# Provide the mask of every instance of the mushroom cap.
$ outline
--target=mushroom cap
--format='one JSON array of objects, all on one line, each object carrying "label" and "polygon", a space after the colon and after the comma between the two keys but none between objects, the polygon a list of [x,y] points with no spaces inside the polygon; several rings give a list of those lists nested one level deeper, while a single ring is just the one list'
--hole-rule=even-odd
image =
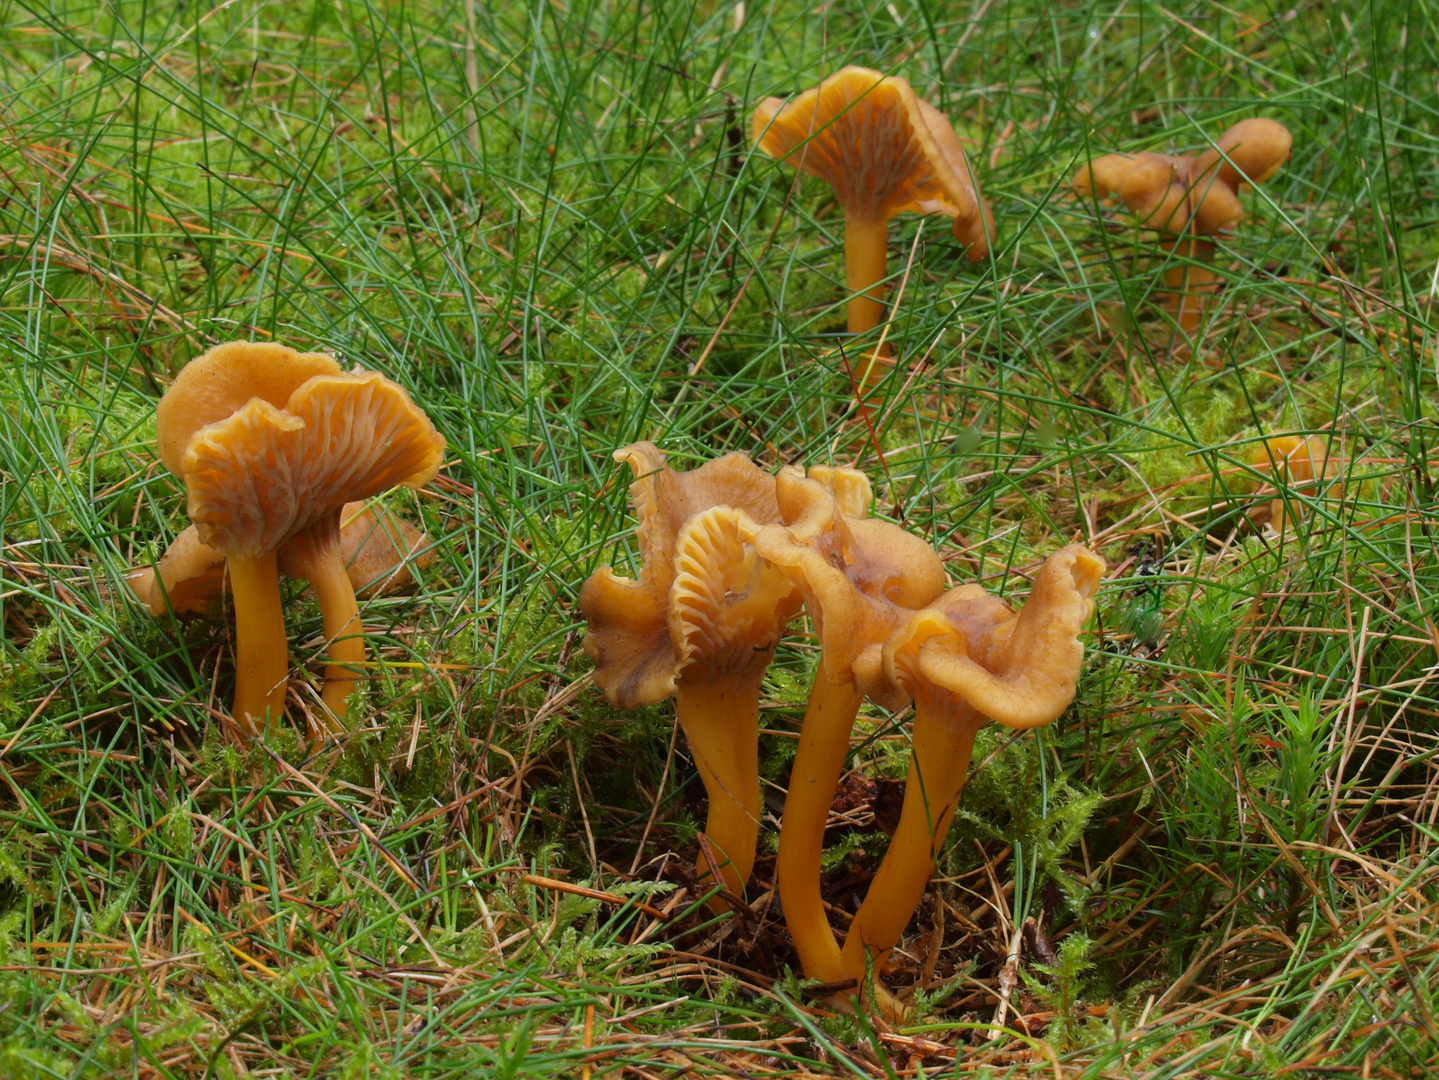
[{"label": "mushroom cap", "polygon": [[[1133,155],[1106,154],[1079,168],[1071,183],[1080,194],[1119,198],[1143,226],[1176,236],[1189,231],[1207,237],[1227,230],[1244,216],[1237,194],[1242,184],[1257,184],[1271,177],[1288,158],[1293,139],[1286,128],[1274,121],[1258,118],[1234,124],[1209,148],[1195,157],[1141,152]],[[1227,162],[1219,149],[1230,158]]]},{"label": "mushroom cap", "polygon": [[[853,496],[860,484],[851,471],[815,467],[808,478],[798,467],[787,467],[776,477],[776,489],[785,524],[762,529],[756,539],[756,549],[766,561],[785,573],[801,592],[821,643],[824,673],[830,682],[840,686],[854,679],[853,664],[866,645],[884,640],[911,610],[936,598],[944,587],[943,565],[929,544],[892,523],[849,515],[846,510],[869,507],[868,481],[863,482],[863,499]],[[836,497],[835,487],[847,494]]]},{"label": "mushroom cap", "polygon": [[1105,566],[1104,561],[1080,545],[1070,545],[1051,555],[1036,574],[1029,599],[1018,616],[1006,604],[972,584],[953,589],[930,608],[916,613],[885,642],[878,655],[869,649],[856,669],[867,692],[897,688],[921,701],[937,715],[968,723],[977,714],[1019,730],[1041,726],[1057,718],[1073,699],[1084,651],[1077,637],[1093,608],[1093,599]]},{"label": "mushroom cap", "polygon": [[[346,503],[341,512],[340,548],[346,562],[347,574],[356,593],[372,597],[397,592],[413,581],[411,566],[422,570],[433,561],[434,551],[422,551],[427,539],[422,532],[387,509],[375,510],[361,502]],[[200,541],[197,528],[191,525],[179,534],[159,560],[155,569],[140,566],[124,576],[140,601],[158,618],[168,609],[177,615],[206,614],[218,607],[227,589],[224,554]],[[302,576],[285,567],[285,546],[279,552],[282,569],[292,577]],[[157,586],[157,568],[164,590]]]},{"label": "mushroom cap", "polygon": [[[601,567],[582,585],[579,608],[590,625],[582,646],[595,663],[594,680],[614,706],[632,708],[660,701],[674,693],[680,671],[693,664],[732,662],[710,658],[706,648],[733,640],[741,624],[760,621],[749,601],[774,592],[746,551],[751,533],[760,525],[779,520],[774,477],[755,466],[744,454],[732,453],[685,472],[670,469],[664,452],[650,442],[638,442],[615,452],[615,459],[628,464],[636,478],[630,487],[630,500],[638,519],[637,540],[642,562],[636,580],[616,575],[610,567]],[[721,606],[715,602],[732,590],[736,603]],[[697,520],[703,513],[719,509],[733,512]]]},{"label": "mushroom cap", "polygon": [[847,66],[788,102],[772,97],[760,102],[752,117],[752,138],[763,152],[828,182],[847,214],[866,221],[882,222],[899,212],[940,213],[952,218],[952,235],[969,246],[969,260],[977,261],[986,255],[992,235],[992,223],[960,143],[943,115],[916,96],[907,81],[869,68]]},{"label": "mushroom cap", "polygon": [[1194,175],[1203,176],[1217,164],[1217,176],[1220,181],[1236,192],[1244,185],[1256,185],[1270,179],[1290,157],[1293,143],[1292,134],[1281,124],[1268,118],[1251,118],[1237,123],[1225,131],[1216,142],[1216,147],[1210,147],[1197,156]]},{"label": "mushroom cap", "polygon": [[170,610],[179,615],[203,613],[212,609],[220,602],[224,588],[225,558],[223,554],[203,543],[193,525],[179,533],[158,561],[154,569],[140,568],[127,577],[138,598],[156,618]]},{"label": "mushroom cap", "polygon": [[267,343],[231,342],[215,346],[185,365],[162,397],[156,409],[157,442],[161,459],[174,474],[182,475],[184,454],[192,436],[202,428],[230,417],[256,396],[281,409],[302,384],[314,376],[340,373],[341,369],[333,357],[319,353],[301,353],[282,345]]},{"label": "mushroom cap", "polygon": [[341,512],[340,548],[345,557],[347,574],[358,597],[373,597],[397,592],[414,581],[413,570],[423,570],[433,562],[436,553],[426,548],[427,538],[424,533],[386,508],[376,509],[361,503],[347,503]]},{"label": "mushroom cap", "polygon": [[397,485],[415,487],[432,479],[442,461],[445,441],[401,387],[377,373],[359,371],[311,376],[292,392],[282,409],[256,395],[229,416],[193,432],[179,465],[188,490],[188,511],[202,541],[224,552],[258,557],[278,548],[284,540],[351,501],[367,499]]},{"label": "mushroom cap", "polygon": [[[1253,463],[1263,471],[1272,469],[1273,482],[1309,494],[1313,493],[1316,479],[1323,479],[1330,475],[1334,466],[1326,439],[1320,436],[1299,437],[1290,435],[1269,439],[1258,445],[1253,456]],[[1261,506],[1260,513],[1253,518],[1259,524],[1268,524],[1277,531],[1282,531],[1286,521],[1285,499],[1276,498]],[[1265,486],[1263,493],[1273,493],[1274,487]]]}]

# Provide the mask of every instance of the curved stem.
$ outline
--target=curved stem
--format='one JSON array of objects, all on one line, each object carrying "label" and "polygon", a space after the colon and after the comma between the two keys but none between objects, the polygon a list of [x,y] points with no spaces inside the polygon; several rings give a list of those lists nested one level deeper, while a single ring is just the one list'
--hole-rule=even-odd
[{"label": "curved stem", "polygon": [[[322,700],[337,721],[344,721],[348,698],[362,675],[366,651],[356,597],[345,567],[339,544],[327,544],[307,568],[307,577],[315,591],[320,607],[330,663],[326,666]],[[331,733],[340,733],[344,728],[338,725]]]},{"label": "curved stem", "polygon": [[231,553],[227,563],[236,620],[236,683],[232,714],[241,730],[251,738],[263,731],[268,721],[279,719],[283,712],[287,686],[288,664],[286,632],[279,591],[276,555],[272,552],[257,559]]},{"label": "curved stem", "polygon": [[863,698],[851,682],[837,687],[829,682],[821,669],[816,675],[807,706],[794,762],[782,821],[776,876],[783,912],[806,976],[825,982],[839,981],[841,953],[826,916],[821,893],[821,859],[825,826],[849,747],[850,731]]},{"label": "curved stem", "polygon": [[[730,676],[705,682],[706,675],[696,672],[697,678],[680,677],[676,697],[676,712],[710,800],[705,833],[715,854],[725,886],[740,896],[754,866],[761,807],[758,767],[758,703],[761,676]],[[707,862],[702,854],[698,866],[701,882],[713,880]],[[715,910],[725,910],[725,906],[716,900]]]},{"label": "curved stem", "polygon": [[985,719],[965,708],[961,717],[951,710],[937,709],[918,695],[912,734],[912,756],[900,822],[890,846],[850,928],[842,953],[842,978],[862,980],[870,957],[877,971],[899,939],[923,895],[967,776],[974,739]]}]

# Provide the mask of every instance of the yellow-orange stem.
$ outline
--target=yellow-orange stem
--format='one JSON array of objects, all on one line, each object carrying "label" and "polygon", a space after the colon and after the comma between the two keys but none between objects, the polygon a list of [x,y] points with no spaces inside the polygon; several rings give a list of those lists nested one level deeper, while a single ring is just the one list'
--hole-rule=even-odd
[{"label": "yellow-orange stem", "polygon": [[[1208,267],[1187,263],[1165,271],[1165,279],[1180,328],[1187,334],[1191,334],[1198,328],[1206,296],[1214,291],[1214,285],[1219,276]],[[1163,242],[1162,246],[1171,251],[1181,260],[1211,258],[1217,246],[1211,241],[1189,237]]]},{"label": "yellow-orange stem", "polygon": [[[342,553],[338,543],[323,546],[319,557],[308,566],[306,575],[316,593],[322,615],[330,663],[326,666],[322,700],[338,722],[344,721],[348,698],[362,675],[366,652],[358,606],[352,584],[345,569]],[[332,725],[332,733],[343,731],[342,725]]]},{"label": "yellow-orange stem", "polygon": [[804,718],[785,804],[777,863],[777,882],[784,915],[806,976],[826,983],[840,980],[840,950],[826,916],[820,886],[824,829],[848,750],[850,731],[863,698],[851,682],[838,687],[828,682],[822,670],[817,673]]},{"label": "yellow-orange stem", "polygon": [[966,707],[940,710],[917,695],[912,735],[912,756],[900,822],[890,846],[849,929],[841,960],[841,978],[863,980],[868,959],[878,971],[915,911],[932,873],[935,858],[943,842],[967,776],[974,739],[985,720]]},{"label": "yellow-orange stem", "polygon": [[[846,280],[850,295],[847,311],[847,329],[852,334],[865,334],[874,329],[884,317],[884,281],[887,275],[887,222],[876,222],[846,215],[845,235]],[[891,363],[887,346],[883,349],[871,349],[852,360],[857,382],[863,392],[877,383]]]},{"label": "yellow-orange stem", "polygon": [[268,721],[282,717],[287,686],[288,660],[286,632],[279,591],[276,555],[272,552],[257,558],[230,553],[227,564],[236,621],[236,688],[231,712],[241,731],[252,738],[264,730]]},{"label": "yellow-orange stem", "polygon": [[[724,883],[735,895],[740,896],[753,868],[761,808],[758,768],[758,707],[761,673],[716,677],[686,672],[677,683],[676,713],[710,800],[705,834],[715,854]],[[701,882],[713,880],[703,853],[697,862]],[[726,909],[723,902],[713,905],[718,912]]]}]

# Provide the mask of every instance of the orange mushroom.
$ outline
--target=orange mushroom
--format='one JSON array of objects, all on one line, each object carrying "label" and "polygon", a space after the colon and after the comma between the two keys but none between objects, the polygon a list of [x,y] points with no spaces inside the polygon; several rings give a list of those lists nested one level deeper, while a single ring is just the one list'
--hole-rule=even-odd
[{"label": "orange mushroom", "polygon": [[884,640],[915,609],[938,597],[945,580],[941,561],[927,542],[888,522],[866,518],[872,498],[869,479],[856,470],[816,466],[806,475],[796,467],[782,469],[775,488],[784,525],[766,526],[758,535],[755,548],[765,560],[788,575],[803,596],[820,641],[821,657],[805,713],[784,810],[776,874],[784,915],[806,976],[825,982],[841,981],[840,951],[826,917],[820,890],[821,857],[828,814],[848,752],[850,732],[863,698],[853,679],[852,663],[867,645]]},{"label": "orange mushroom", "polygon": [[[596,571],[583,585],[578,604],[589,625],[583,648],[595,661],[594,680],[613,705],[630,709],[676,696],[676,714],[709,797],[706,837],[718,856],[724,886],[740,895],[753,867],[761,810],[758,770],[758,708],[761,680],[787,622],[797,613],[801,600],[787,577],[767,565],[754,550],[754,536],[762,524],[778,520],[774,478],[753,465],[744,454],[732,453],[686,473],[671,469],[662,450],[643,441],[616,451],[615,458],[628,464],[636,477],[629,490],[639,524],[637,536],[642,562],[638,579],[619,577],[607,566]],[[712,878],[703,854],[699,866],[702,881]]]},{"label": "orange mushroom", "polygon": [[331,655],[323,698],[338,721],[364,651],[356,603],[339,547],[340,513],[345,502],[366,499],[397,485],[418,486],[433,477],[442,459],[444,441],[402,388],[375,372],[342,373],[332,357],[299,353],[278,345],[237,342],[215,347],[183,368],[157,407],[157,436],[162,460],[187,485],[189,514],[202,542],[226,555],[236,618],[236,688],[232,712],[240,730],[251,737],[283,712],[288,663],[278,584],[278,548],[291,540],[288,557],[318,593]]},{"label": "orange mushroom", "polygon": [[[425,549],[426,537],[422,532],[387,509],[374,510],[361,502],[351,502],[342,507],[340,544],[347,575],[357,596],[382,596],[401,590],[413,580],[412,568],[423,570],[433,561],[434,553]],[[154,567],[138,567],[125,577],[137,597],[157,618],[168,610],[179,616],[213,613],[228,593],[225,578],[225,555],[200,541],[195,525],[182,529]],[[284,545],[278,560],[287,573]]]},{"label": "orange mushroom", "polygon": [[965,782],[976,732],[990,719],[1019,730],[1043,726],[1058,717],[1074,697],[1084,649],[1077,636],[1088,618],[1105,563],[1085,548],[1074,544],[1051,555],[1037,573],[1028,602],[1017,616],[1004,602],[973,583],[949,591],[930,607],[914,614],[881,645],[868,646],[855,662],[856,681],[870,694],[912,696],[915,708],[910,768],[899,827],[846,937],[840,964],[843,979],[862,980],[869,963],[878,971],[915,910],[927,884]]},{"label": "orange mushroom", "polygon": [[772,97],[759,104],[752,117],[752,138],[762,151],[828,183],[845,213],[845,248],[849,333],[862,335],[877,326],[883,316],[883,282],[887,275],[887,221],[900,212],[939,213],[952,218],[951,234],[967,248],[971,262],[985,257],[993,238],[993,221],[953,128],[939,111],[917,97],[904,79],[861,67],[846,67],[787,103]]},{"label": "orange mushroom", "polygon": [[[1329,448],[1326,439],[1318,436],[1281,436],[1259,443],[1253,458],[1254,464],[1271,475],[1276,483],[1284,485],[1292,492],[1300,492],[1310,495],[1314,494],[1318,481],[1325,480],[1333,470],[1335,461],[1329,457]],[[1286,520],[1286,500],[1281,497],[1272,499],[1262,508],[1268,525],[1277,532],[1283,532]],[[1296,508],[1293,514],[1303,512]]]},{"label": "orange mushroom", "polygon": [[1106,154],[1081,167],[1071,183],[1081,194],[1098,198],[1117,197],[1128,207],[1142,227],[1154,229],[1169,238],[1162,243],[1186,264],[1165,271],[1181,329],[1191,333],[1197,326],[1202,309],[1202,295],[1211,290],[1217,274],[1205,266],[1192,265],[1194,260],[1210,260],[1217,246],[1209,237],[1228,232],[1245,213],[1237,195],[1245,185],[1256,185],[1272,177],[1289,157],[1293,138],[1284,126],[1272,120],[1257,118],[1238,122],[1223,133],[1212,147],[1193,157],[1142,152],[1134,155]]}]

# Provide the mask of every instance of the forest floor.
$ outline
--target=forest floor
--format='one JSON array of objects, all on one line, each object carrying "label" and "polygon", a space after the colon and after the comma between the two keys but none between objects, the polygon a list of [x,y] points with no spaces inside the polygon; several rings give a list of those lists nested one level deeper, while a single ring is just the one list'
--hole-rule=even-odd
[{"label": "forest floor", "polygon": [[[1224,5],[1212,2],[670,3],[153,4],[0,2],[0,1077],[1050,1076],[1054,1077],[1419,1076],[1439,1069],[1439,626],[1435,296],[1439,289],[1439,33],[1432,3]],[[976,581],[1021,603],[1037,561],[1076,540],[1108,559],[1075,703],[1058,722],[1030,734],[988,729],[932,887],[883,978],[908,1008],[903,1022],[838,1014],[801,979],[772,887],[777,820],[818,648],[808,623],[795,622],[765,679],[761,749],[767,809],[746,918],[702,916],[693,868],[705,797],[669,703],[620,711],[593,687],[575,597],[598,566],[634,572],[634,522],[615,448],[654,439],[681,469],[738,449],[772,472],[788,462],[853,464],[874,478],[877,512],[934,543],[954,583]],[[382,501],[425,530],[435,559],[410,591],[364,603],[375,663],[340,746],[306,745],[325,645],[314,600],[288,586],[292,726],[249,748],[225,743],[221,721],[233,684],[232,630],[223,619],[153,619],[124,583],[187,525],[183,488],[157,458],[154,405],[178,369],[213,343],[240,338],[325,350],[404,384],[449,442],[438,479]],[[766,95],[790,96],[846,63],[901,75],[955,123],[998,224],[992,256],[970,265],[940,220],[903,215],[889,228],[894,370],[861,402],[844,325],[843,217],[827,188],[752,149],[748,116]],[[1166,253],[1120,209],[1076,197],[1068,184],[1083,160],[1107,151],[1195,151],[1252,114],[1278,119],[1295,135],[1292,161],[1258,191],[1212,261],[1221,279],[1194,334],[1182,333],[1163,301]],[[825,894],[842,931],[885,850],[905,775],[907,714],[865,706],[826,854]],[[1286,434],[1320,439],[1327,468],[1318,482],[1274,484],[1262,442]]]}]

